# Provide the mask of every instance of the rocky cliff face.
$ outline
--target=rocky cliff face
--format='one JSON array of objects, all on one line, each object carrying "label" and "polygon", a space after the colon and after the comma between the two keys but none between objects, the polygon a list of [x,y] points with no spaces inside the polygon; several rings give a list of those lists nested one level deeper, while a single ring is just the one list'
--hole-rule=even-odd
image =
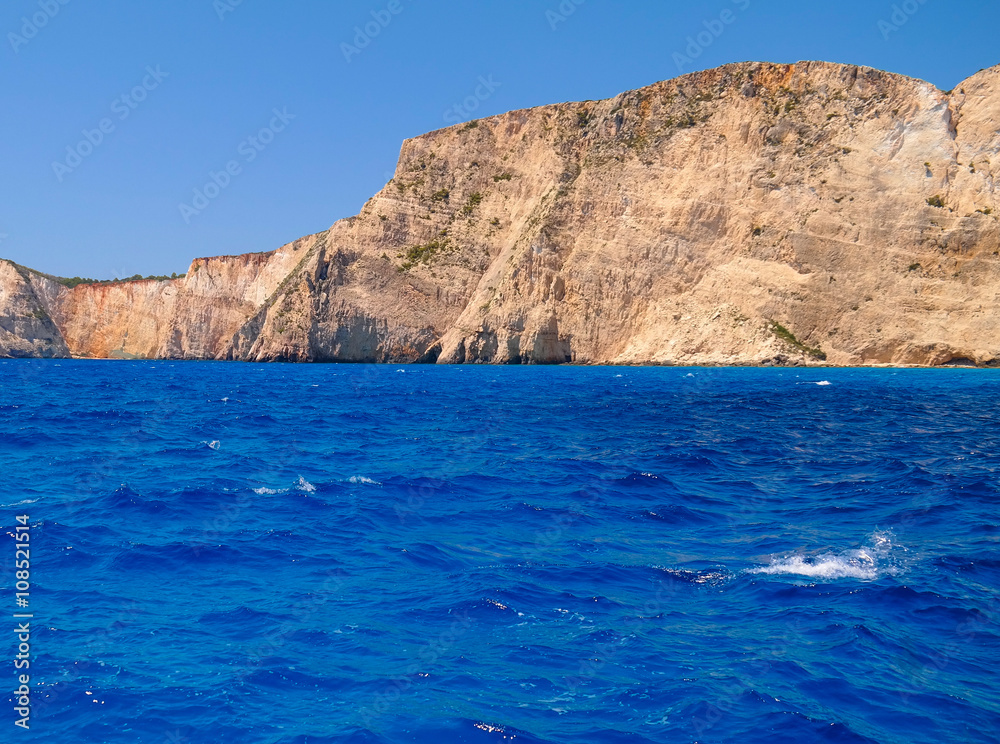
[{"label": "rocky cliff face", "polygon": [[[425,135],[405,142],[394,179],[356,216],[269,255],[198,260],[183,280],[35,290],[35,297],[74,355],[310,361],[735,364],[790,363],[1000,364],[1000,214],[995,182],[1000,166],[1000,67],[982,71],[946,94],[923,82],[866,68],[822,63],[787,65],[745,63],[685,76],[605,101],[557,105],[506,114]],[[19,344],[59,351],[58,337],[46,348],[39,327],[0,325]],[[24,313],[33,301],[12,284],[5,297],[24,296]]]},{"label": "rocky cliff face", "polygon": [[[235,333],[258,311],[308,252],[315,238],[307,238],[270,253],[196,259],[183,278],[165,281],[142,280],[104,284],[82,284],[70,289],[39,274],[0,261],[0,291],[17,300],[18,313],[8,310],[7,315],[21,319],[23,332],[14,331],[22,343],[44,340],[44,334],[23,323],[41,318],[48,322],[55,340],[46,356],[72,356],[90,358],[124,358],[216,359],[224,355]],[[7,281],[6,276],[19,272],[26,287]],[[5,338],[0,335],[0,355],[15,355],[5,349]]]},{"label": "rocky cliff face", "polygon": [[309,240],[295,242],[269,254],[249,254],[241,256],[195,259],[184,278],[167,281],[137,281],[112,284],[82,285],[61,292],[51,305],[52,316],[61,330],[73,355],[89,357],[200,359],[214,359],[221,355],[237,331],[277,289],[288,274],[308,251]]},{"label": "rocky cliff face", "polygon": [[10,262],[0,260],[0,357],[15,358],[39,358],[68,357],[69,351],[58,329],[49,315],[44,297],[48,282],[43,279],[36,280],[31,272]]}]

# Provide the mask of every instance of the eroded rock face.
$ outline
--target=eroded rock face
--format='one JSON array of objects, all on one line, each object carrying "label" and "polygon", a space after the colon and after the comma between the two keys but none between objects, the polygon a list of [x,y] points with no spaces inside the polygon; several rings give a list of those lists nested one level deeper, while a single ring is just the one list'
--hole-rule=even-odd
[{"label": "eroded rock face", "polygon": [[69,351],[58,329],[50,317],[43,298],[46,291],[54,292],[57,285],[34,275],[29,271],[7,261],[0,260],[0,357],[15,358],[65,358],[69,356]]},{"label": "eroded rock face", "polygon": [[166,281],[143,280],[108,284],[80,285],[70,289],[40,278],[51,289],[44,302],[73,356],[93,358],[122,358],[217,359],[227,349],[233,336],[278,288],[287,275],[308,254],[310,242],[307,238],[270,253],[196,259],[185,277]]},{"label": "eroded rock face", "polygon": [[946,95],[928,83],[867,68],[809,62],[792,65],[745,63],[685,76],[600,102],[557,105],[513,112],[417,137],[404,143],[395,177],[357,216],[272,254],[202,260],[182,281],[77,287],[42,301],[75,355],[306,361],[733,364],[897,364],[1000,363],[1000,226],[995,179],[1000,162],[1000,67],[979,72]]}]

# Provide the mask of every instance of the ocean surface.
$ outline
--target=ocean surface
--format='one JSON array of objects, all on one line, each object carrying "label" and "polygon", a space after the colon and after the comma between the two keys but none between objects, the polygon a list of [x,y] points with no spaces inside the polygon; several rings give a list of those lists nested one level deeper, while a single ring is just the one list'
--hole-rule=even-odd
[{"label": "ocean surface", "polygon": [[[8,360],[0,363],[0,525],[0,607],[4,620],[0,742],[189,744],[478,743],[809,742],[997,742],[1000,732],[1000,370],[868,370],[361,366]],[[17,626],[12,614],[30,612],[30,730],[15,727]],[[30,526],[30,606],[15,607],[15,518],[24,515]]]}]

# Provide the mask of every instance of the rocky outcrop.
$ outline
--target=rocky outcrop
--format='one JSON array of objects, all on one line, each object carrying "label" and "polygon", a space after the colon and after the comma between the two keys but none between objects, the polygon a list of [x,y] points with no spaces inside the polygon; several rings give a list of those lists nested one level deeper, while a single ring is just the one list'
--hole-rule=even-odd
[{"label": "rocky outcrop", "polygon": [[185,277],[164,281],[147,280],[78,285],[70,289],[40,275],[32,274],[33,283],[44,289],[38,291],[40,305],[55,324],[64,353],[87,358],[120,358],[217,359],[228,349],[233,336],[279,287],[294,267],[309,251],[312,241],[305,238],[271,253],[195,259]]},{"label": "rocky outcrop", "polygon": [[0,357],[15,358],[63,358],[69,356],[69,351],[58,329],[49,314],[45,300],[46,292],[55,292],[55,283],[33,275],[30,271],[8,261],[0,261]]},{"label": "rocky outcrop", "polygon": [[[1000,214],[995,181],[1000,165],[1000,67],[982,71],[945,94],[928,83],[863,67],[807,62],[794,65],[744,63],[676,78],[605,101],[556,105],[517,111],[417,137],[404,143],[394,179],[356,216],[271,254],[198,260],[183,280],[83,286],[35,294],[75,355],[306,361],[727,364],[1000,364]],[[28,343],[35,331],[23,325],[8,332]]]}]

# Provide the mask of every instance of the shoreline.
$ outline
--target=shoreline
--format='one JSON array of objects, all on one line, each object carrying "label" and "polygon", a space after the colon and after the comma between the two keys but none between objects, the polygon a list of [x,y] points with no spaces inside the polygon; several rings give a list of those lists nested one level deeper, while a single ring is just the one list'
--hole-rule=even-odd
[{"label": "shoreline", "polygon": [[859,365],[762,364],[658,363],[623,363],[603,362],[593,363],[513,364],[491,363],[425,363],[412,361],[390,362],[360,361],[309,361],[305,362],[280,360],[264,361],[208,359],[87,357],[0,357],[0,363],[11,361],[60,362],[68,361],[78,362],[139,363],[159,362],[166,363],[283,366],[300,366],[304,367],[329,365],[352,366],[442,368],[525,368],[529,367],[574,368],[644,369],[649,368],[704,369],[855,370],[870,369],[955,370],[1000,370],[1000,365],[927,365],[878,363]]}]

